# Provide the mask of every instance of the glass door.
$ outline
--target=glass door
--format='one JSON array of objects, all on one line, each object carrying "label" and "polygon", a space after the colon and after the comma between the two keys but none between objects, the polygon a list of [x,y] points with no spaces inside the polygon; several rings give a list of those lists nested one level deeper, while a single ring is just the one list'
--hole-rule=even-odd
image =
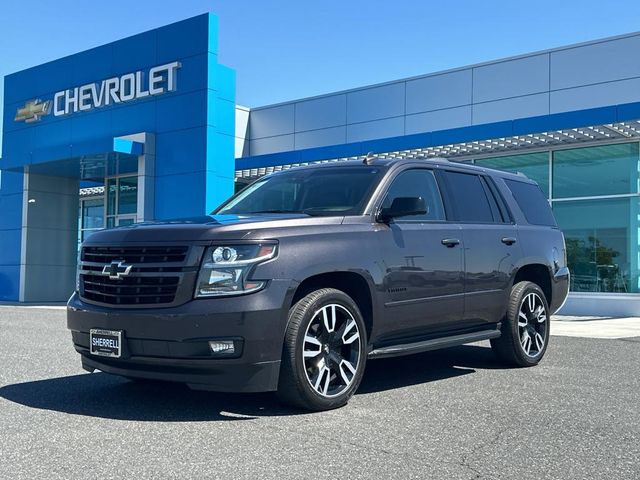
[{"label": "glass door", "polygon": [[137,220],[138,192],[138,176],[125,176],[106,178],[106,192],[107,196],[106,207],[106,228],[115,228],[113,227],[134,224]]},{"label": "glass door", "polygon": [[89,199],[81,200],[80,204],[79,233],[79,242],[83,242],[91,233],[104,229],[104,196],[94,197]]}]

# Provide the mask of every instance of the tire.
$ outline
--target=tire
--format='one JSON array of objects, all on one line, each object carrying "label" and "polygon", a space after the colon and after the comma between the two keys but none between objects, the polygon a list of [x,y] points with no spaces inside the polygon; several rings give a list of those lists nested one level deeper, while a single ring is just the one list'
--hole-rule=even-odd
[{"label": "tire", "polygon": [[491,340],[492,350],[501,361],[509,365],[519,367],[530,367],[538,364],[545,354],[550,339],[550,313],[546,298],[540,287],[534,283],[527,281],[523,281],[514,285],[511,290],[507,312],[502,324],[500,337]]},{"label": "tire", "polygon": [[332,288],[324,288],[312,292],[301,299],[290,309],[284,343],[282,360],[277,394],[281,401],[299,408],[316,411],[329,410],[343,406],[349,401],[361,382],[366,362],[366,331],[364,321],[357,305],[350,297],[343,292]]}]

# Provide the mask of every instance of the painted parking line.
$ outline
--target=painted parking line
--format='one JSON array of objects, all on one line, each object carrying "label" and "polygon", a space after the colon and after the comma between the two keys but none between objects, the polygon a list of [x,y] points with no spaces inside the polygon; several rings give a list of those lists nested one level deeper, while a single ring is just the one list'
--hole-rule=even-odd
[{"label": "painted parking line", "polygon": [[596,317],[571,317],[555,316],[552,318],[551,335],[562,336],[592,338],[608,339],[640,337],[640,317],[618,318]]}]

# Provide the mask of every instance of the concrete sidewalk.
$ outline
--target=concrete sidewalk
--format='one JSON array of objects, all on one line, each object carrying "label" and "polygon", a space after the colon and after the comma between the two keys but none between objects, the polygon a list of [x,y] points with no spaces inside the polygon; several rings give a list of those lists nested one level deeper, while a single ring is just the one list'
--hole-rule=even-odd
[{"label": "concrete sidewalk", "polygon": [[606,317],[584,316],[570,316],[556,315],[552,317],[551,335],[563,336],[610,339],[623,338],[640,337],[640,317],[634,317],[620,318]]}]

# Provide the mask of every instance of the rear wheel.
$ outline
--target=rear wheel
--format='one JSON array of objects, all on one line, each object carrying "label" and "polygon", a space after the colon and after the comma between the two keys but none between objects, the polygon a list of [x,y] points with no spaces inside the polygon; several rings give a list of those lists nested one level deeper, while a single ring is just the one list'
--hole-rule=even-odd
[{"label": "rear wheel", "polygon": [[548,345],[550,333],[550,318],[549,309],[545,295],[539,286],[531,282],[525,281],[518,283],[512,287],[507,313],[502,325],[502,333],[500,337],[491,340],[491,346],[498,358],[511,365],[523,367],[536,365],[543,358]]},{"label": "rear wheel", "polygon": [[335,289],[325,288],[310,293],[295,304],[289,312],[289,321],[285,338],[278,391],[278,396],[285,402],[301,408],[312,410],[327,410],[345,405],[359,386],[364,371],[366,360],[365,348],[366,344],[366,331],[362,316],[356,303],[345,293]]}]

